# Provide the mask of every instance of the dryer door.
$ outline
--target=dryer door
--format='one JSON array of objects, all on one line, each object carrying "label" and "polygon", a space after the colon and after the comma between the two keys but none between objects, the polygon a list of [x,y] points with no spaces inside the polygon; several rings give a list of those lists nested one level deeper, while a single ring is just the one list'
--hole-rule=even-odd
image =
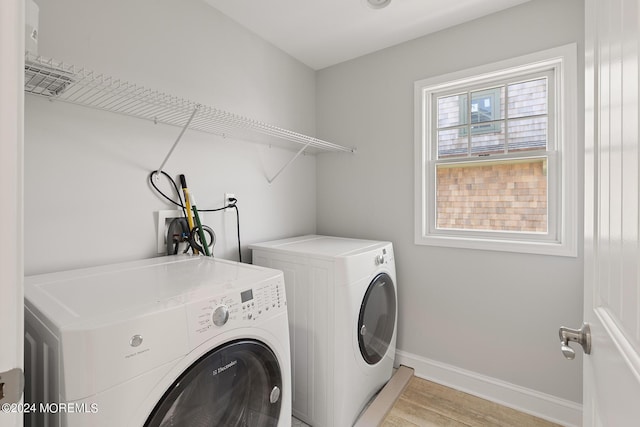
[{"label": "dryer door", "polygon": [[147,421],[144,427],[187,426],[222,426],[226,427],[245,426],[254,426],[259,427],[276,426],[280,415],[282,380],[279,364],[273,352],[263,343],[251,339],[232,342],[213,350],[205,355],[187,369],[171,386],[157,405]]},{"label": "dryer door", "polygon": [[390,345],[394,333],[396,317],[396,298],[394,285],[390,276],[385,273],[381,273],[371,282],[366,292],[360,309],[358,323],[358,341],[361,354],[365,361],[371,365],[378,363],[385,355]]}]

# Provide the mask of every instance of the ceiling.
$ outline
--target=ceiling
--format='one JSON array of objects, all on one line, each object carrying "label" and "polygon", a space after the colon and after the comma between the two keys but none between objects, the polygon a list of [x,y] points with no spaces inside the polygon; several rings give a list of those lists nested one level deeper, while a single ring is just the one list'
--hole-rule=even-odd
[{"label": "ceiling", "polygon": [[365,0],[202,0],[310,67],[317,70],[465,22],[523,3],[530,0],[392,0],[388,7],[380,9],[370,8]]}]

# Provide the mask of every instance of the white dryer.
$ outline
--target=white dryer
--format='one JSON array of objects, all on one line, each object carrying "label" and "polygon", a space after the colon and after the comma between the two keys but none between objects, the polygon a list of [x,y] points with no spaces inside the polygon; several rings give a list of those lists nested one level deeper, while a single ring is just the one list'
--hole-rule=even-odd
[{"label": "white dryer", "polygon": [[311,235],[251,245],[254,264],[278,269],[284,272],[288,303],[292,358],[292,406],[294,416],[316,427],[343,427],[352,425],[370,400],[391,377],[395,354],[397,310],[395,262],[392,243]]},{"label": "white dryer", "polygon": [[25,281],[25,402],[35,405],[25,416],[25,426],[92,426],[152,427],[159,426],[291,426],[290,355],[285,291],[282,273],[275,270],[206,257],[180,255],[79,270],[27,277]]}]

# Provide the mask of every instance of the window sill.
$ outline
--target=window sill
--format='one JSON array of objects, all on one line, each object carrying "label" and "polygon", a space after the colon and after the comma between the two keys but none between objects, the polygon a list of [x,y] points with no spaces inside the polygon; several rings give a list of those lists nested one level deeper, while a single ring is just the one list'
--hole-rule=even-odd
[{"label": "window sill", "polygon": [[577,244],[570,244],[557,242],[539,241],[510,240],[500,239],[476,238],[444,235],[415,236],[415,245],[422,245],[465,249],[484,250],[556,256],[571,257],[577,257]]}]

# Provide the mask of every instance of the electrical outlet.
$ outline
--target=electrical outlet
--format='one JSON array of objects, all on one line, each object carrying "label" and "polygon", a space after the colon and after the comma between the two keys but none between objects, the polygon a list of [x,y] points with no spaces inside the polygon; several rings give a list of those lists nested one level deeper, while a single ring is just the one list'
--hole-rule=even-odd
[{"label": "electrical outlet", "polygon": [[[229,204],[230,203],[229,200],[231,198],[235,198],[235,194],[233,193],[224,193],[224,202],[225,206]],[[225,212],[230,213],[228,212],[232,212],[235,210],[232,208],[227,208],[226,207]]]},{"label": "electrical outlet", "polygon": [[166,254],[167,250],[167,244],[166,240],[168,229],[170,224],[173,219],[183,217],[183,212],[180,210],[163,210],[158,211],[158,215],[157,242],[157,254]]}]

